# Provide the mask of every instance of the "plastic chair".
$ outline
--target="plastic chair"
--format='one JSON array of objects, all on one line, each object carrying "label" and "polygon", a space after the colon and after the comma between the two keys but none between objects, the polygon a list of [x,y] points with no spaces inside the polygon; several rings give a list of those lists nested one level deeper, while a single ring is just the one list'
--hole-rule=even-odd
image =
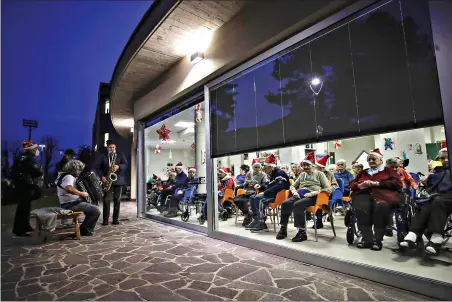
[{"label": "plastic chair", "polygon": [[322,210],[329,215],[329,218],[333,232],[335,238],[336,234],[334,226],[332,211],[330,211],[329,203],[330,197],[329,199],[329,194],[325,192],[320,192],[317,196],[316,204],[307,208],[305,212],[311,212],[314,220],[315,232],[315,237],[316,243],[318,240],[316,216],[316,212],[320,209]]},{"label": "plastic chair", "polygon": [[344,191],[344,183],[342,179],[336,179],[336,180],[338,184],[339,188],[335,189],[331,195],[330,202],[329,200],[329,205],[330,209],[333,209],[336,204],[338,204],[341,206],[343,206],[343,200],[342,202]]},{"label": "plastic chair", "polygon": [[277,193],[276,197],[274,202],[269,204],[268,206],[268,210],[270,210],[271,208],[270,214],[270,218],[273,223],[274,227],[274,231],[276,232],[276,223],[280,224],[279,223],[278,215],[279,209],[279,208],[283,202],[289,198],[289,195],[290,191],[288,190],[281,190],[281,191]]},{"label": "plastic chair", "polygon": [[289,179],[290,186],[291,185],[293,185],[294,181],[293,179]]}]

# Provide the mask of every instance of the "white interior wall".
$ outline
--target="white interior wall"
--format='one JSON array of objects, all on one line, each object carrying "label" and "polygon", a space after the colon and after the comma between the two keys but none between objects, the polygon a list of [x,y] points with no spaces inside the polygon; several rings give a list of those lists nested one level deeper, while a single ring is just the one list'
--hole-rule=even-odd
[{"label": "white interior wall", "polygon": [[435,143],[439,141],[443,141],[447,139],[446,138],[443,126],[437,126],[429,128],[431,129],[431,141],[428,143]]},{"label": "white interior wall", "polygon": [[362,136],[364,137],[350,138],[352,139],[341,140],[341,147],[337,149],[334,148],[335,141],[328,142],[328,150],[335,153],[334,163],[335,162],[340,159],[345,159],[349,166],[359,155],[362,150],[369,151],[375,148],[375,142],[373,136]]},{"label": "white interior wall", "polygon": [[165,174],[167,167],[167,163],[172,163],[174,168],[178,162],[182,162],[184,171],[186,172],[188,166],[195,166],[195,153],[190,150],[172,150],[172,159],[169,159],[169,149],[162,149],[160,154],[155,154],[154,149],[148,148],[146,156],[146,165],[147,179],[153,175],[151,174],[155,174],[163,179],[167,178]]}]

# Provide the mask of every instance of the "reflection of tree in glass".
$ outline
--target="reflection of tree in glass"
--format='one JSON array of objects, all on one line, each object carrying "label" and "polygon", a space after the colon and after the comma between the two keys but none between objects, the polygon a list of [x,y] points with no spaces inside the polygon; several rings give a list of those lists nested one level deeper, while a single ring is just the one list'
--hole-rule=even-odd
[{"label": "reflection of tree in glass", "polygon": [[216,89],[216,97],[217,101],[216,104],[215,111],[217,115],[217,123],[219,132],[224,132],[228,129],[231,129],[233,125],[231,125],[234,121],[234,116],[235,102],[234,97],[238,93],[234,91],[238,84],[228,83]]}]

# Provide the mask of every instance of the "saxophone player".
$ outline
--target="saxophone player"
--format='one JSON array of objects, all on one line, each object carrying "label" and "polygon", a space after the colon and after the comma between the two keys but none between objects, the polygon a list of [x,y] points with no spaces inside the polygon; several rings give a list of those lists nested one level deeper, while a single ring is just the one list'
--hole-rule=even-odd
[{"label": "saxophone player", "polygon": [[110,203],[113,198],[113,219],[112,224],[116,225],[119,224],[120,203],[122,188],[125,184],[125,175],[128,165],[125,155],[116,151],[116,144],[111,140],[107,140],[107,147],[108,153],[103,155],[98,162],[97,173],[103,183],[104,187],[108,189],[104,194],[103,201],[103,225],[108,225],[110,214]]}]

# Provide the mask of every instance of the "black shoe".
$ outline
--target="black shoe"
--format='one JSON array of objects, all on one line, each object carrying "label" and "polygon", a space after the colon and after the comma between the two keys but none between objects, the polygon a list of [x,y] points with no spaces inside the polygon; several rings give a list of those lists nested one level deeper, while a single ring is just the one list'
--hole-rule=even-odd
[{"label": "black shoe", "polygon": [[317,230],[318,229],[322,229],[324,226],[322,220],[317,220],[312,227],[312,229],[315,229],[316,227],[314,226],[317,226]]},{"label": "black shoe", "polygon": [[247,230],[249,230],[255,227],[259,221],[258,220],[253,218],[251,223],[250,223],[244,228]]},{"label": "black shoe", "polygon": [[107,226],[108,224],[108,220],[104,220],[102,224],[103,226]]},{"label": "black shoe", "polygon": [[369,249],[373,247],[373,242],[367,241],[360,241],[357,245],[358,248],[363,249]]},{"label": "black shoe", "polygon": [[305,230],[303,229],[299,229],[299,230],[295,237],[293,239],[292,237],[292,242],[302,242],[306,240],[307,240],[307,235]]},{"label": "black shoe", "polygon": [[286,238],[287,236],[287,227],[281,227],[276,237],[277,240],[281,240]]},{"label": "black shoe", "polygon": [[393,231],[392,227],[388,227],[386,230],[385,235],[387,237],[393,237]]},{"label": "black shoe", "polygon": [[93,236],[93,232],[83,228],[80,228],[80,235],[83,236]]},{"label": "black shoe", "polygon": [[13,237],[30,237],[31,235],[31,233],[29,232],[17,233],[13,232]]},{"label": "black shoe", "polygon": [[371,249],[375,251],[381,251],[382,249],[382,242],[379,242],[375,241],[372,245]]},{"label": "black shoe", "polygon": [[177,212],[173,211],[168,211],[167,213],[163,215],[164,217],[168,218],[172,218],[177,217]]},{"label": "black shoe", "polygon": [[255,227],[250,229],[250,230],[252,233],[256,233],[269,232],[268,227],[265,222],[258,222]]},{"label": "black shoe", "polygon": [[117,220],[115,220],[111,223],[114,225],[120,225],[120,222]]},{"label": "black shoe", "polygon": [[246,226],[245,227],[251,223],[252,221],[252,220],[251,216],[245,216],[243,221],[242,226]]}]

